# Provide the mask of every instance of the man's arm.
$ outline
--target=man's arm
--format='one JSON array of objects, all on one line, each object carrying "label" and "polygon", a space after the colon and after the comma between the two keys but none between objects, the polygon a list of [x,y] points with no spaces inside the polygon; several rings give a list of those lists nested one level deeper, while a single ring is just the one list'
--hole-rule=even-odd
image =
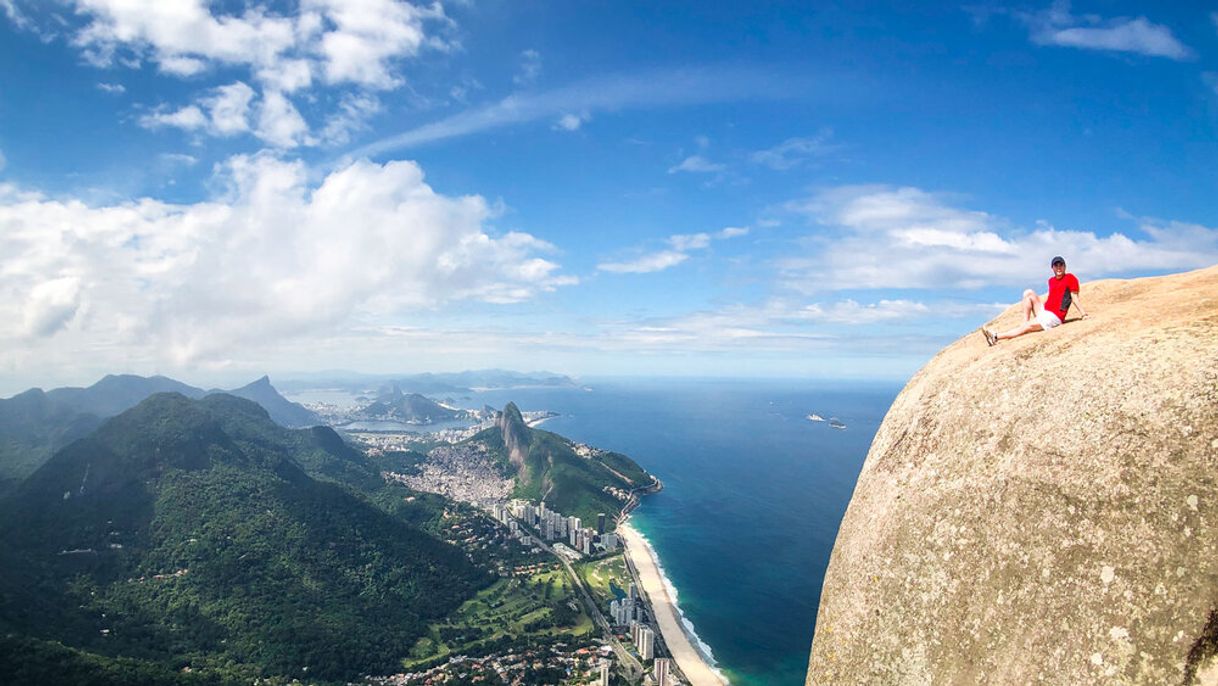
[{"label": "man's arm", "polygon": [[1071,294],[1071,305],[1076,307],[1081,314],[1081,318],[1085,319],[1089,317],[1082,305],[1079,292],[1076,291]]}]

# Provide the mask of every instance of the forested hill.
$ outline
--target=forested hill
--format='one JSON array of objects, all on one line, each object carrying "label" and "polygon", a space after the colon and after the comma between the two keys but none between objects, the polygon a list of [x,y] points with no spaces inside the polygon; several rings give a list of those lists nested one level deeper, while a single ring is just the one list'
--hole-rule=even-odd
[{"label": "forested hill", "polygon": [[133,407],[155,393],[175,392],[191,398],[200,398],[208,394],[225,393],[255,401],[267,410],[276,422],[287,427],[305,427],[320,423],[318,417],[305,408],[282,397],[265,376],[249,385],[230,391],[216,390],[206,391],[163,376],[108,375],[89,387],[67,387],[44,391],[36,388],[0,401],[0,496],[14,488],[59,449],[91,432],[106,419]]},{"label": "forested hill", "polygon": [[494,426],[475,435],[470,441],[482,443],[493,453],[501,456],[505,469],[514,474],[515,484],[513,496],[543,502],[564,515],[579,516],[585,524],[595,522],[598,513],[608,514],[611,518],[621,511],[626,502],[623,495],[635,489],[652,486],[654,478],[628,456],[579,445],[557,434],[528,427],[515,403],[508,403]]},{"label": "forested hill", "polygon": [[360,452],[349,449],[330,429],[289,430],[276,425],[258,404],[222,394],[195,400],[176,394],[158,394],[105,423],[91,435],[56,453],[0,506],[0,655],[0,683],[174,683],[249,682],[259,678],[338,682],[393,669],[432,620],[452,610],[488,581],[457,548],[438,540],[372,503],[382,485]]}]

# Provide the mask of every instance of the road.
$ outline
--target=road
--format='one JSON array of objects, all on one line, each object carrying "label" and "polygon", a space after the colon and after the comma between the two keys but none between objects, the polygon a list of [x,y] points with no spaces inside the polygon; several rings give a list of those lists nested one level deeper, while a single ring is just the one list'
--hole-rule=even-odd
[{"label": "road", "polygon": [[601,612],[582,579],[574,569],[569,560],[537,537],[533,536],[538,545],[559,560],[579,591],[581,599],[590,616],[609,642],[618,658],[620,664],[626,667],[628,679],[632,680],[643,673],[643,667],[640,661],[632,655],[616,637],[607,621]]}]

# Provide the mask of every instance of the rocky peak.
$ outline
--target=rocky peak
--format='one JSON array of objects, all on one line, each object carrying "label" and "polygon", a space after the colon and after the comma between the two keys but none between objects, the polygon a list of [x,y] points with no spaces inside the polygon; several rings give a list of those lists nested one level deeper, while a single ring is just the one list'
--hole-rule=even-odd
[{"label": "rocky peak", "polygon": [[500,429],[510,461],[519,468],[523,467],[532,440],[531,432],[520,411],[514,402],[509,402],[496,420],[496,426]]},{"label": "rocky peak", "polygon": [[[1218,267],[1170,276],[1082,283],[1082,299],[1092,317],[990,347],[974,332],[947,347],[916,374],[894,402],[875,437],[838,535],[823,586],[807,684],[936,684],[941,683],[1218,684],[1218,354]],[[992,326],[1007,329],[1022,318],[1017,305],[999,316]]]}]

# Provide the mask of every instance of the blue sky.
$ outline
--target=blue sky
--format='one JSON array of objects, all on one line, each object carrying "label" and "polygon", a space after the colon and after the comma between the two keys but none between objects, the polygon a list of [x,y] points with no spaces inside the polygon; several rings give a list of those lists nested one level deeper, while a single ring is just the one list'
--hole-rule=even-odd
[{"label": "blue sky", "polygon": [[1043,287],[1049,257],[1061,252],[1082,280],[1173,272],[1218,263],[1218,59],[1218,7],[1197,3],[836,3],[557,3],[469,1],[414,5],[394,0],[152,3],[136,9],[116,0],[0,1],[0,319],[0,391],[90,381],[107,371],[158,373],[216,382],[326,368],[402,372],[492,366],[596,374],[905,378],[946,343],[980,325],[1027,287]]}]

